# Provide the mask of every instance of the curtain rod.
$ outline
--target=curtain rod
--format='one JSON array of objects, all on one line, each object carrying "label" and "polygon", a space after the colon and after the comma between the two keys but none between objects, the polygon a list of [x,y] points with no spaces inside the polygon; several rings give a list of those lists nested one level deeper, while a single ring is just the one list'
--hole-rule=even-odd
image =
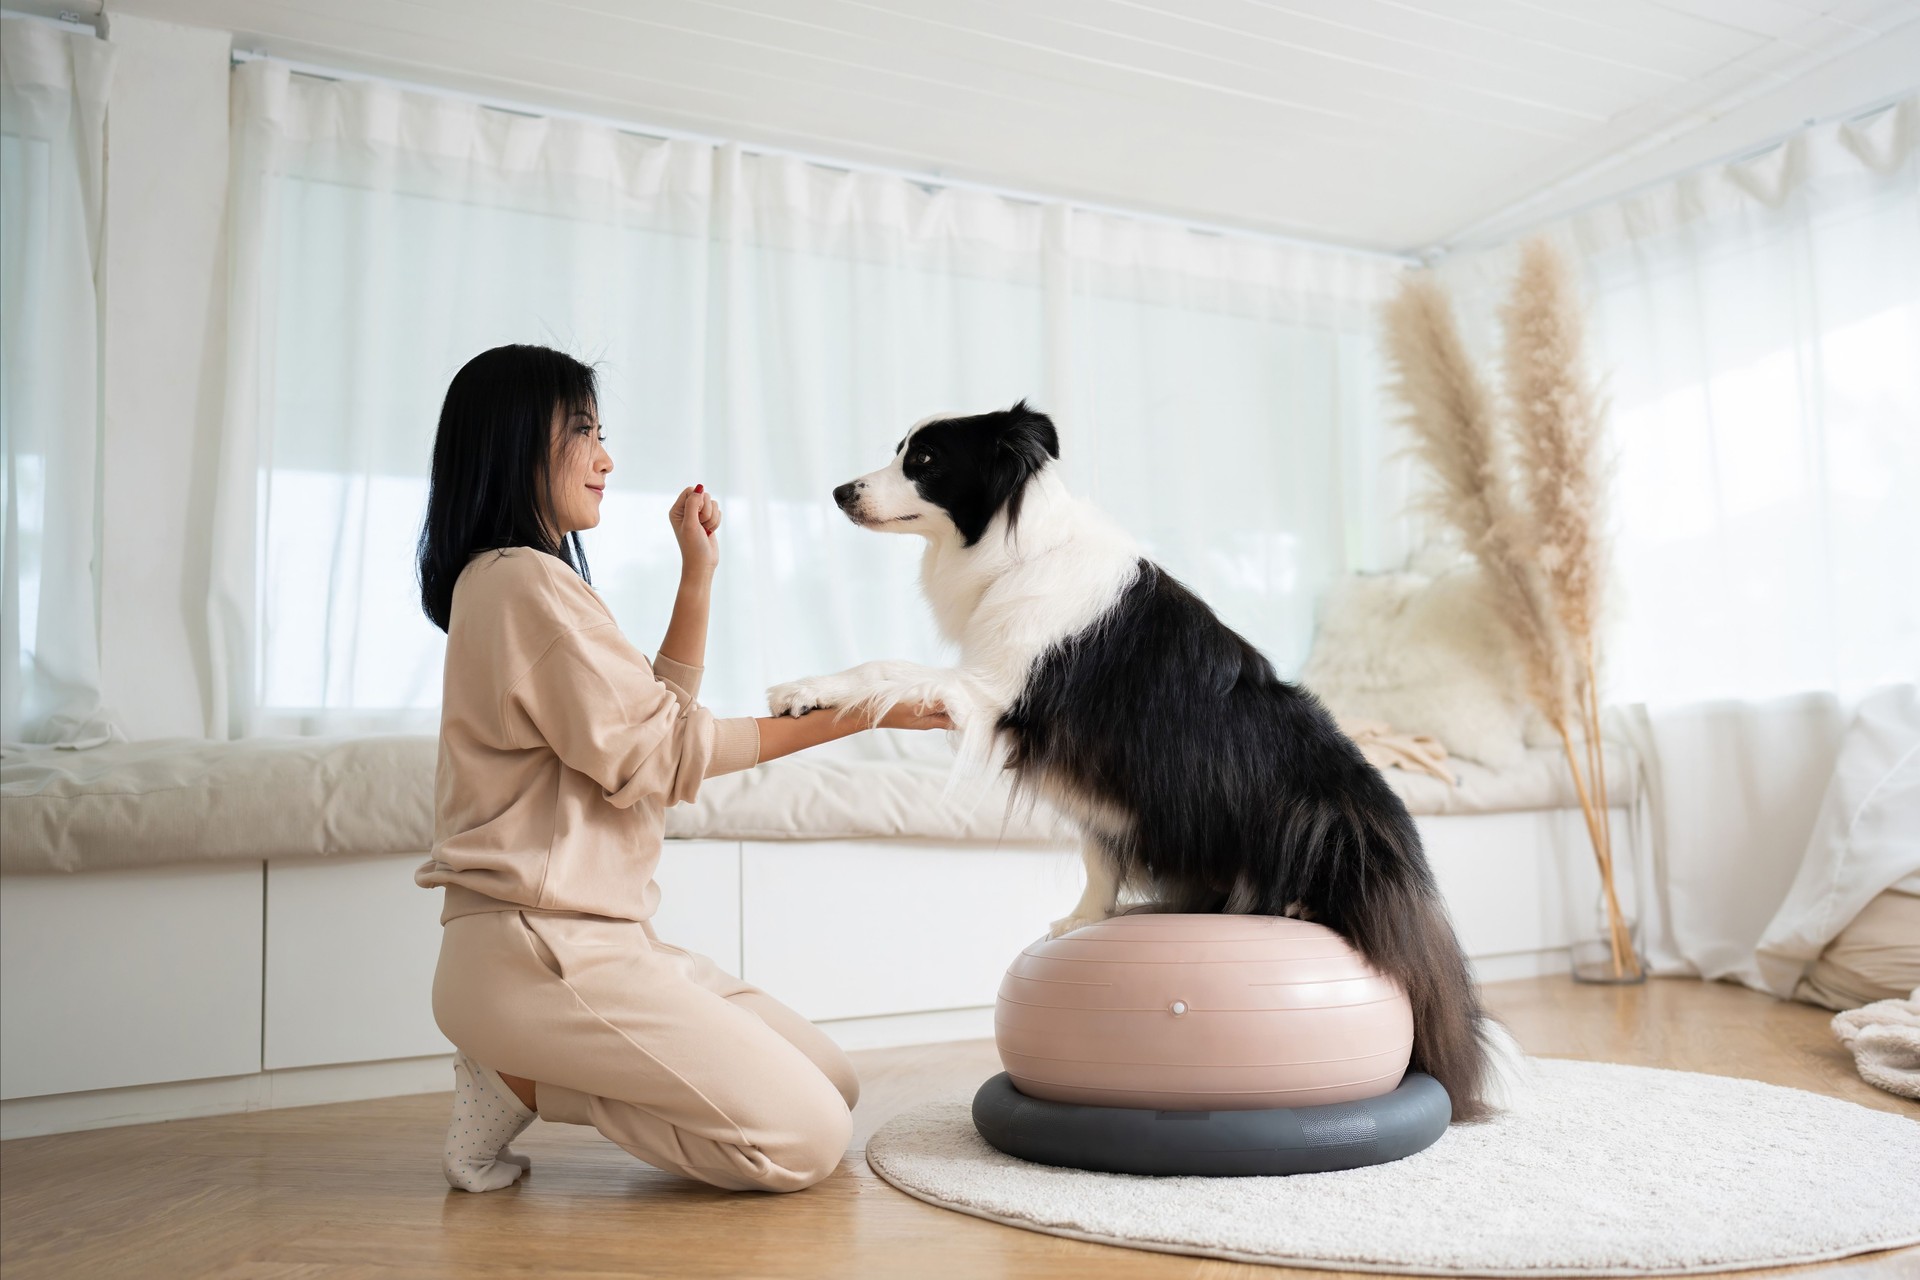
[{"label": "curtain rod", "polygon": [[1420,259],[1414,254],[1356,247],[1064,197],[907,169],[844,159],[612,117],[516,101],[382,75],[286,59],[269,53],[235,48],[231,55],[234,66],[253,61],[276,61],[294,73],[322,79],[368,82],[472,103],[485,108],[523,116],[572,120],[642,137],[696,142],[714,146],[737,145],[747,154],[794,159],[826,169],[898,178],[926,189],[938,188],[972,191],[1014,201],[1039,205],[1062,204],[1091,213],[1159,224],[1208,235],[1265,241],[1313,251],[1346,255],[1404,265],[1416,265]]},{"label": "curtain rod", "polygon": [[[1422,260],[1431,261],[1453,253],[1474,252],[1526,238],[1539,230],[1567,219],[1579,217],[1606,206],[1628,200],[1698,173],[1760,157],[1818,128],[1838,123],[1862,120],[1900,105],[1917,94],[1914,86],[1826,116],[1809,118],[1796,126],[1716,156],[1655,177],[1621,191],[1594,197],[1574,207],[1522,222],[1486,241],[1469,238],[1483,227],[1499,225],[1500,218],[1550,195],[1553,190],[1577,183],[1593,171],[1590,166],[1475,222],[1453,239],[1437,243],[1421,253]],[[1654,140],[1656,147],[1684,136],[1663,134]]]},{"label": "curtain rod", "polygon": [[46,25],[77,34],[84,34],[98,39],[102,38],[98,29],[97,20],[91,22],[75,11],[64,10],[56,17],[4,8],[0,8],[0,16]]}]

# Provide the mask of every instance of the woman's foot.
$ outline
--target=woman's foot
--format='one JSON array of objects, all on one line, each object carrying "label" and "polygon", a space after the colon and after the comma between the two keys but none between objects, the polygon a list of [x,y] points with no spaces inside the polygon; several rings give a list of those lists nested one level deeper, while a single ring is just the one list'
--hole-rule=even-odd
[{"label": "woman's foot", "polygon": [[510,1151],[507,1145],[537,1118],[494,1071],[475,1062],[464,1053],[456,1053],[454,1068],[456,1086],[442,1167],[451,1186],[473,1192],[491,1191],[510,1185],[530,1167],[530,1160]]}]

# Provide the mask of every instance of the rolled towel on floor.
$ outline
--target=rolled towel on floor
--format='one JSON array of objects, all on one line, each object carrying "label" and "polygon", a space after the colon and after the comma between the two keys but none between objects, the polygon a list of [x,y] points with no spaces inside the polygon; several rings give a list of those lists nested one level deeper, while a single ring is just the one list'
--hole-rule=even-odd
[{"label": "rolled towel on floor", "polygon": [[1883,1000],[1835,1015],[1830,1024],[1842,1045],[1854,1055],[1856,1067],[1863,1080],[1879,1088],[1905,1097],[1920,1099],[1920,988],[1916,988],[1906,999]]}]

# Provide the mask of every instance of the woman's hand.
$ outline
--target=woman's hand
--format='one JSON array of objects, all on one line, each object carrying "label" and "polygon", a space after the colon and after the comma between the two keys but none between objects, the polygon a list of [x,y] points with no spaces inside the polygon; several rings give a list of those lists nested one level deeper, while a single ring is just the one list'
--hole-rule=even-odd
[{"label": "woman's hand", "polygon": [[705,493],[703,485],[683,489],[668,513],[683,560],[683,574],[711,575],[717,567],[719,555],[716,533],[721,521],[720,507],[712,495]]},{"label": "woman's hand", "polygon": [[760,734],[760,763],[765,762],[863,731],[869,727],[909,729],[951,729],[953,725],[945,708],[937,705],[922,706],[902,704],[893,708],[870,725],[855,715],[842,716],[832,709],[819,709],[800,716],[777,716],[756,718]]},{"label": "woman's hand", "polygon": [[875,728],[912,729],[953,729],[953,724],[945,708],[939,705],[917,706],[901,704],[892,708],[874,724]]}]

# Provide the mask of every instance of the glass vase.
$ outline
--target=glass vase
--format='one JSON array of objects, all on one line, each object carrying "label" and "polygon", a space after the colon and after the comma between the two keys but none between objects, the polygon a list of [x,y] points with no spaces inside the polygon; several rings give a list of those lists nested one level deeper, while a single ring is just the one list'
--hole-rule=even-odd
[{"label": "glass vase", "polygon": [[1615,964],[1606,894],[1603,890],[1599,895],[1586,932],[1574,940],[1569,949],[1571,977],[1577,982],[1605,985],[1636,985],[1646,982],[1646,966],[1641,950],[1639,921],[1632,913],[1623,911],[1623,921],[1630,948],[1618,968]]}]

